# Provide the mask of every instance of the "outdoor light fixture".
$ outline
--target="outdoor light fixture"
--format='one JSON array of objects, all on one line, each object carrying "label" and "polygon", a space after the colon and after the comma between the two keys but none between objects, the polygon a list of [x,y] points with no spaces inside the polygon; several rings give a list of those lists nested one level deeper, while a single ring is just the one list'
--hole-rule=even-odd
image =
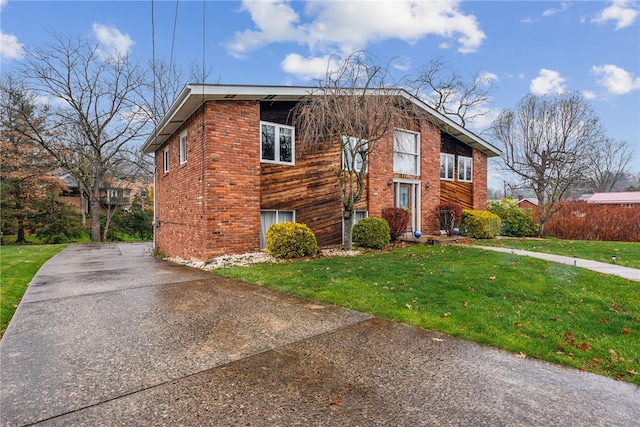
[{"label": "outdoor light fixture", "polygon": [[612,263],[616,263],[616,255],[612,255],[611,258]]},{"label": "outdoor light fixture", "polygon": [[389,187],[393,185],[393,181],[394,180],[390,179],[389,180],[387,183],[387,184]]}]

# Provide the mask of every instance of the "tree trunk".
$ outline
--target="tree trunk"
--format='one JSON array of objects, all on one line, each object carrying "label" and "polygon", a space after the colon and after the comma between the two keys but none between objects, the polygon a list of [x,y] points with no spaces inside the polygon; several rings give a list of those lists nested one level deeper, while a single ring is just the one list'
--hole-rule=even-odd
[{"label": "tree trunk", "polygon": [[103,242],[107,242],[109,228],[110,226],[110,222],[112,218],[115,211],[112,211],[111,208],[109,199],[107,197],[107,210],[105,224],[103,232]]},{"label": "tree trunk", "polygon": [[99,184],[95,184],[90,197],[91,219],[91,240],[93,243],[97,243],[101,242],[100,223],[100,199]]},{"label": "tree trunk", "polygon": [[26,217],[22,215],[18,222],[18,226],[16,243],[20,244],[24,244],[27,243],[25,235],[25,227]]},{"label": "tree trunk", "polygon": [[82,222],[82,227],[85,228],[86,226],[86,202],[85,193],[83,189],[80,189],[80,206]]},{"label": "tree trunk", "polygon": [[354,213],[353,210],[343,210],[344,234],[344,240],[343,249],[346,251],[351,251],[353,247],[352,237],[353,227],[353,217]]}]

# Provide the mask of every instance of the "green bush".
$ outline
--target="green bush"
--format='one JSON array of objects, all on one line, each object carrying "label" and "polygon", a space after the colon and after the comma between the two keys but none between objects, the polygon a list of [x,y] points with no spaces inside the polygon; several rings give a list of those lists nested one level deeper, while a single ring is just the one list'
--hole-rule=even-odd
[{"label": "green bush", "polygon": [[386,219],[375,217],[366,217],[353,226],[353,242],[358,246],[366,248],[381,249],[387,246],[390,242],[390,229]]},{"label": "green bush", "polygon": [[462,233],[473,238],[484,239],[489,239],[494,238],[500,234],[501,221],[499,216],[491,212],[478,210],[463,210],[461,228]]},{"label": "green bush", "polygon": [[295,258],[304,256],[315,255],[318,251],[318,244],[314,233],[307,225],[289,222],[272,224],[267,231],[266,235],[267,247],[267,252],[278,258]]},{"label": "green bush", "polygon": [[530,209],[522,210],[513,199],[511,197],[496,201],[488,201],[488,211],[498,215],[501,219],[501,235],[515,237],[528,237],[536,235],[538,231],[538,227],[533,218],[533,211]]},{"label": "green bush", "polygon": [[76,240],[80,237],[81,223],[81,219],[80,214],[75,211],[65,202],[59,200],[55,192],[50,192],[42,199],[37,201],[34,205],[35,210],[30,216],[30,228],[37,238],[48,244],[53,244],[64,243]]}]

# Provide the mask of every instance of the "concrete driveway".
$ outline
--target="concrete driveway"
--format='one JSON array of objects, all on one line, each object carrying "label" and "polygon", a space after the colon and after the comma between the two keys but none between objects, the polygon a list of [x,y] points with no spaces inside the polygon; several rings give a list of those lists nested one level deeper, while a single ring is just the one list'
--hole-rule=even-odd
[{"label": "concrete driveway", "polygon": [[72,245],[46,263],[35,277],[0,344],[1,389],[0,406],[2,425],[85,426],[215,425],[220,426],[440,426],[444,425],[537,426],[633,426],[640,420],[640,387],[596,375],[519,357],[513,354],[362,314],[218,277],[203,271],[152,258],[147,244],[105,244],[101,245]]}]

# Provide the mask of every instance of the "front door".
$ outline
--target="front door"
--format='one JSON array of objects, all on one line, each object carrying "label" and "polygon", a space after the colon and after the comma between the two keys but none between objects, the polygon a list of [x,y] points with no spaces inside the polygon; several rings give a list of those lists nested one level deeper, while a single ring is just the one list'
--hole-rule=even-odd
[{"label": "front door", "polygon": [[410,212],[410,221],[406,232],[413,232],[420,229],[420,224],[419,201],[420,197],[419,188],[420,190],[419,182],[407,182],[403,181],[394,183],[394,190],[395,207],[406,209]]}]

